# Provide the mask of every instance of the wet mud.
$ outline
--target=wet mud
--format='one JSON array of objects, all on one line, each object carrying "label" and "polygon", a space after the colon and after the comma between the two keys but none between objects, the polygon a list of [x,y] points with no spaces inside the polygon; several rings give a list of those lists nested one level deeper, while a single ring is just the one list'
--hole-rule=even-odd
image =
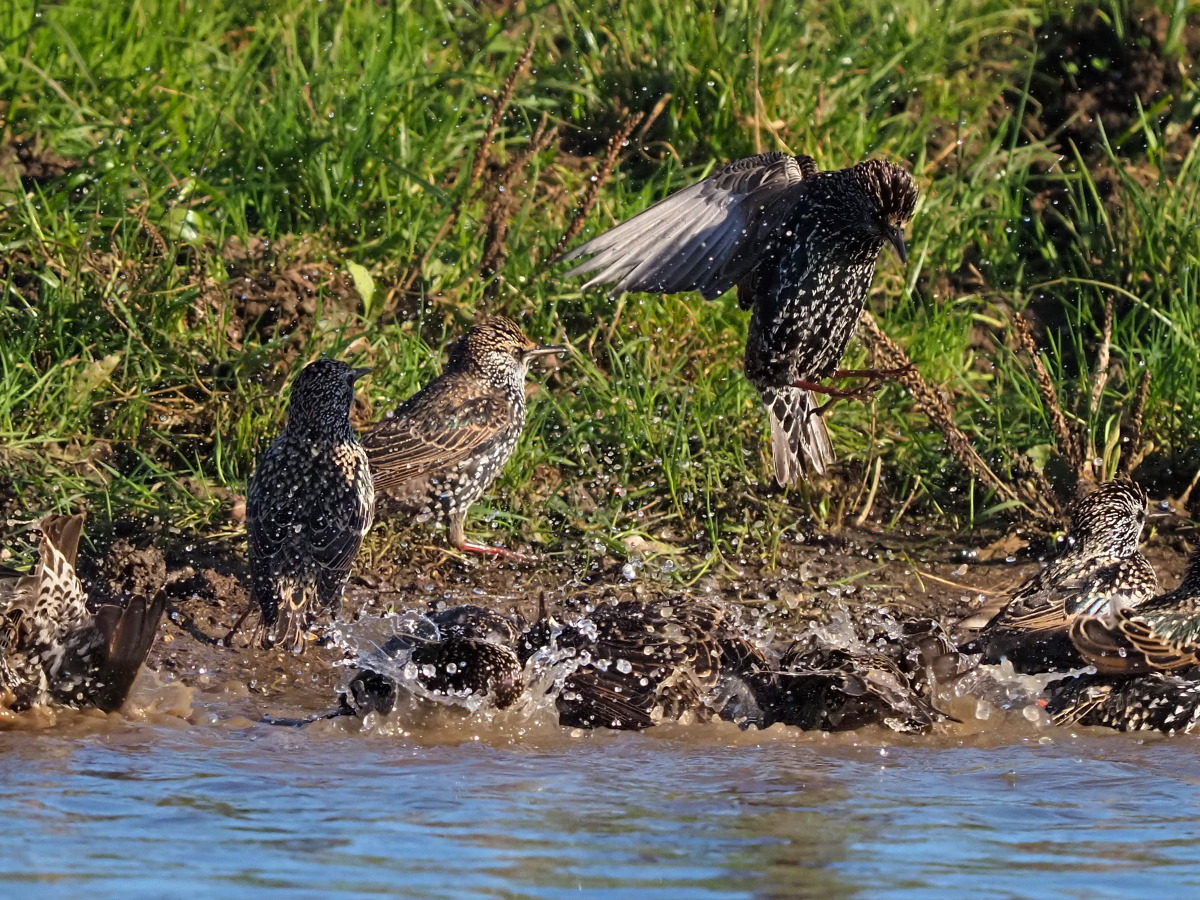
[{"label": "wet mud", "polygon": [[[389,611],[427,611],[469,603],[534,620],[542,603],[553,616],[570,619],[599,602],[689,596],[720,600],[739,608],[743,616],[766,622],[780,639],[819,626],[844,628],[885,615],[899,621],[934,618],[953,632],[962,622],[983,621],[1053,552],[1048,543],[1001,535],[972,548],[946,534],[918,539],[865,532],[818,536],[801,545],[785,545],[771,565],[749,560],[702,561],[650,554],[625,560],[546,557],[534,567],[463,556],[436,546],[436,536],[428,533],[393,555],[367,554],[348,584],[341,614],[302,655],[260,648],[254,639],[255,613],[227,647],[223,639],[249,603],[244,549],[236,540],[171,546],[164,551],[120,537],[80,568],[90,591],[116,593],[166,583],[168,612],[129,705],[137,716],[173,715],[194,723],[302,722],[335,712],[357,651],[370,644],[373,624]],[[1156,533],[1143,549],[1166,588],[1181,578],[1191,532]],[[975,722],[978,698],[942,695],[950,713]],[[456,712],[445,712],[445,722],[425,723],[437,731],[457,722]],[[978,729],[973,724],[953,727],[964,735]],[[453,726],[442,737],[461,733]]]}]

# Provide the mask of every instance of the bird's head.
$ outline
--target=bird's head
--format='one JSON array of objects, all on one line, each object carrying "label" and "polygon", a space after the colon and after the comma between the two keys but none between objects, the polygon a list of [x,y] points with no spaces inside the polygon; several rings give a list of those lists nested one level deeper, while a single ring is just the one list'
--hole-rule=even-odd
[{"label": "bird's head", "polygon": [[1148,496],[1141,487],[1126,479],[1118,479],[1100,485],[1075,503],[1071,510],[1070,534],[1076,545],[1090,552],[1107,552],[1119,556],[1128,556],[1136,550],[1147,515]]},{"label": "bird's head", "polygon": [[288,413],[288,427],[334,429],[349,428],[349,416],[354,400],[354,385],[358,378],[369,372],[368,368],[354,368],[341,361],[326,357],[320,357],[302,370],[293,383],[290,394]]},{"label": "bird's head", "polygon": [[447,369],[468,369],[501,386],[510,385],[514,379],[519,382],[525,378],[530,364],[536,357],[565,352],[565,347],[554,345],[538,345],[525,336],[516,323],[504,316],[491,316],[482,320],[455,344],[451,351]]},{"label": "bird's head", "polygon": [[867,197],[867,211],[871,229],[893,245],[902,262],[908,262],[903,232],[913,215],[918,197],[918,188],[911,174],[896,164],[880,159],[872,159],[854,166],[852,171]]}]

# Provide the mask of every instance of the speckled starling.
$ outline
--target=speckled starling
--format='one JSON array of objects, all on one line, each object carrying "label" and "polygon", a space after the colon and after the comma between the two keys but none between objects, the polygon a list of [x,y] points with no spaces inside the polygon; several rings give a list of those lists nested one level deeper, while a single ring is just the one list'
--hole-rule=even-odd
[{"label": "speckled starling", "polygon": [[1116,677],[1100,674],[1087,674],[1055,680],[1047,685],[1040,702],[1058,726],[1086,725],[1107,727],[1122,731],[1157,731],[1167,733],[1194,733],[1200,730],[1200,681],[1193,670],[1184,676],[1159,672],[1130,677]]},{"label": "speckled starling", "polygon": [[322,357],[301,370],[291,389],[286,426],[262,457],[249,484],[246,507],[251,573],[251,604],[261,610],[264,646],[283,640],[295,653],[303,649],[304,636],[311,628],[317,607],[337,612],[345,581],[374,515],[374,490],[365,453],[357,440],[349,419],[356,380],[368,371]]},{"label": "speckled starling", "polygon": [[1008,604],[986,624],[973,644],[963,648],[967,652],[981,652],[983,663],[993,664],[1007,658],[1018,672],[1027,673],[1068,670],[1084,665],[1069,636],[1070,627],[1077,616],[1104,616],[1123,608],[1136,607],[1154,595],[1157,584],[1156,573],[1137,549],[1146,515],[1147,496],[1141,488],[1128,480],[1116,480],[1098,487],[1075,503],[1072,511],[1066,552],[1020,585]]},{"label": "speckled starling", "polygon": [[400,687],[424,699],[476,708],[487,703],[500,710],[509,707],[524,690],[524,662],[529,654],[521,655],[520,643],[525,623],[521,619],[473,605],[464,605],[404,620],[400,631],[381,645],[359,656],[360,669],[351,679],[342,700],[345,712],[361,716],[374,712],[387,715],[394,709]]},{"label": "speckled starling", "polygon": [[77,576],[75,564],[85,516],[81,513],[71,516],[48,516],[41,524],[42,535],[37,565],[30,574],[0,585],[0,688],[4,705],[17,711],[53,701],[61,705],[116,710],[122,705],[153,642],[167,598],[160,590],[153,599],[131,595],[123,605],[105,604],[89,610],[86,593]]},{"label": "speckled starling", "polygon": [[600,605],[576,623],[562,629],[553,637],[557,649],[571,654],[572,671],[566,676],[556,701],[561,726],[631,730],[646,728],[664,721],[710,719],[715,712],[706,701],[716,693],[722,672],[724,610],[716,604],[697,600],[667,599],[651,601],[631,600]]},{"label": "speckled starling", "polygon": [[1156,671],[1170,671],[1193,667],[1200,663],[1200,551],[1196,551],[1190,559],[1182,582],[1173,590],[1153,598],[1131,609],[1118,609],[1105,616],[1078,616],[1070,629],[1071,639],[1087,663],[1093,665],[1101,673],[1128,675]]},{"label": "speckled starling", "polygon": [[802,645],[788,650],[775,670],[751,675],[748,680],[758,705],[758,719],[750,722],[761,728],[780,723],[805,730],[844,731],[871,725],[882,725],[898,732],[923,733],[940,720],[950,718],[933,707],[918,688],[918,678],[886,653],[853,653],[847,650],[807,645]]},{"label": "speckled starling", "polygon": [[458,549],[528,561],[528,557],[500,548],[468,542],[463,528],[470,507],[496,479],[516,447],[524,426],[526,413],[525,378],[533,358],[566,351],[564,347],[535,345],[510,318],[494,316],[482,320],[452,347],[444,373],[363,434],[363,439],[373,474],[381,515],[404,513],[415,515],[419,521],[436,519],[448,521],[450,542]]},{"label": "speckled starling", "polygon": [[892,372],[841,372],[837,368],[853,335],[874,276],[877,253],[889,241],[906,262],[903,228],[913,215],[919,192],[911,175],[892,163],[873,159],[843,170],[819,173],[812,158],[772,152],[734,162],[572,251],[566,258],[592,257],[566,274],[596,273],[584,287],[612,283],[612,290],[669,293],[696,290],[710,300],[737,286],[740,307],[752,310],[744,362],[746,377],[755,385],[769,413],[775,474],[780,484],[791,484],[803,478],[805,456],[819,475],[833,459],[832,445],[813,394],[855,396],[819,383],[828,378],[861,375],[876,380]]}]

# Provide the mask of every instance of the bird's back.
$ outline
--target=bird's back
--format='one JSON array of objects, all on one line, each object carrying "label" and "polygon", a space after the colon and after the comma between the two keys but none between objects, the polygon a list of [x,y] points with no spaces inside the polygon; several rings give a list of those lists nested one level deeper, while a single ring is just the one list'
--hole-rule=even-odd
[{"label": "bird's back", "polygon": [[382,506],[418,513],[425,509],[444,514],[468,507],[499,474],[518,442],[524,424],[525,406],[523,392],[507,393],[466,371],[449,371],[406,400],[390,415],[365,432],[362,438]]}]

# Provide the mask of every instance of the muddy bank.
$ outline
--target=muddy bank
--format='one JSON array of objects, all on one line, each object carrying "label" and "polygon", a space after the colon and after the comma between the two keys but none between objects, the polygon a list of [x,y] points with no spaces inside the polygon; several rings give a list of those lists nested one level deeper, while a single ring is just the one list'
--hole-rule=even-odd
[{"label": "muddy bank", "polygon": [[[355,623],[396,610],[422,610],[469,603],[534,619],[541,600],[559,618],[578,616],[586,605],[608,600],[665,598],[688,594],[736,603],[787,635],[840,616],[854,620],[884,613],[900,619],[932,618],[949,627],[1000,608],[1010,590],[1031,574],[1051,549],[1042,541],[1029,546],[1018,536],[1001,537],[974,547],[946,535],[915,538],[850,532],[813,537],[803,545],[785,545],[771,566],[756,560],[727,560],[704,567],[699,560],[650,553],[625,560],[547,557],[540,565],[525,567],[461,556],[418,541],[393,556],[365,557],[348,585],[339,624],[353,632]],[[142,588],[165,581],[171,604],[143,676],[162,688],[186,687],[194,693],[190,721],[218,721],[233,717],[299,719],[333,711],[348,674],[346,642],[338,626],[299,657],[277,650],[263,651],[252,642],[252,628],[245,628],[228,648],[221,641],[248,603],[244,549],[235,541],[181,544],[161,550],[121,537],[82,570],[90,589],[103,593]],[[1165,588],[1175,585],[1182,573],[1191,531],[1156,532],[1144,549]]]}]

